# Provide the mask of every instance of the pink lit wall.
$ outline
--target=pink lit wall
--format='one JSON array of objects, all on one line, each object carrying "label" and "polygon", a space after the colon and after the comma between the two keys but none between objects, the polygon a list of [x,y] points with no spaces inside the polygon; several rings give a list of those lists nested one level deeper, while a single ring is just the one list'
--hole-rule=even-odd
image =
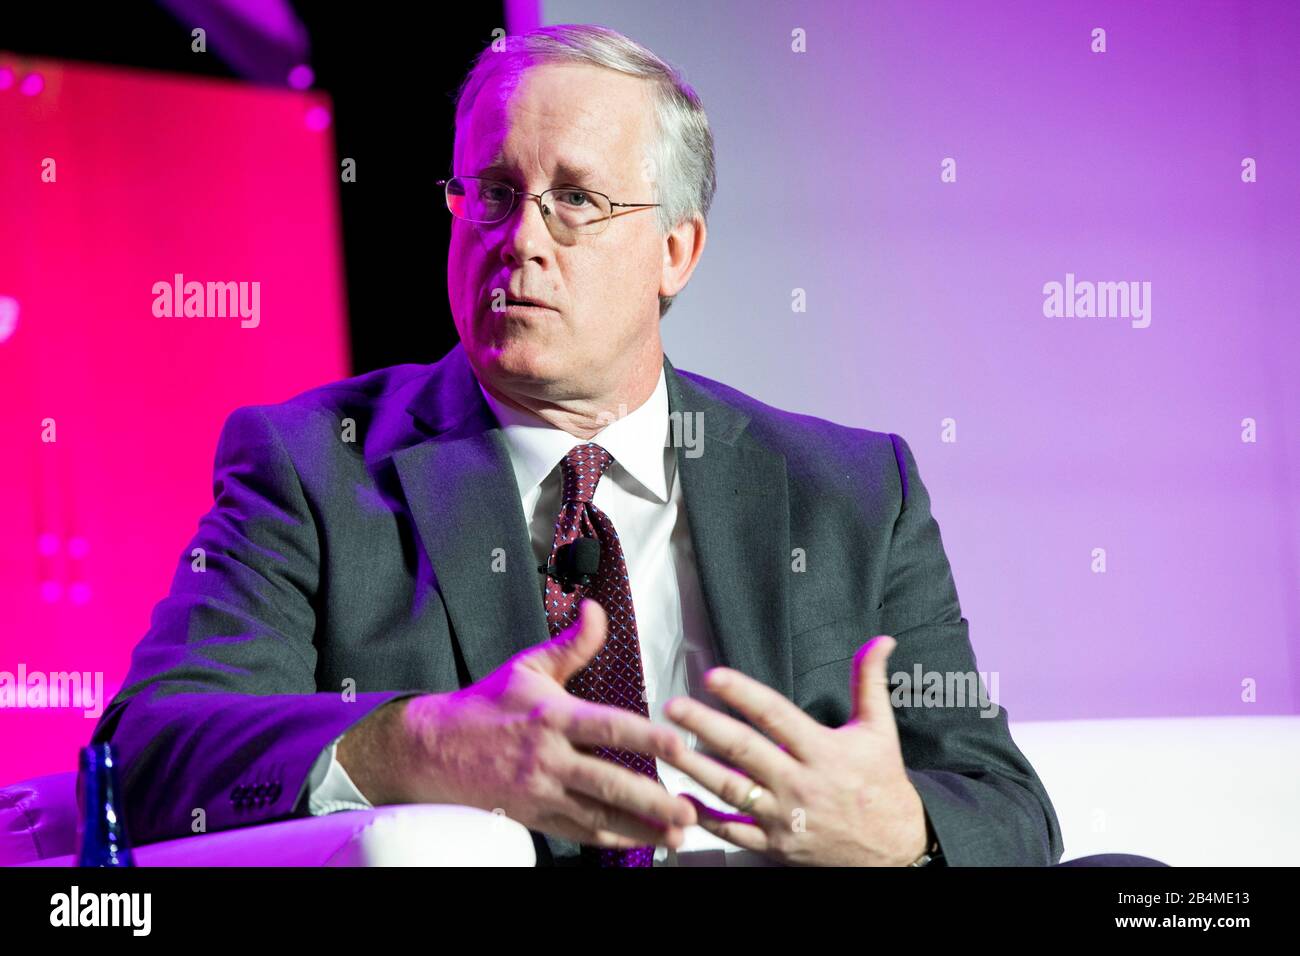
[{"label": "pink lit wall", "polygon": [[[146,630],[152,605],[166,593],[178,558],[211,500],[211,467],[220,425],[234,406],[281,400],[312,386],[349,374],[335,189],[338,178],[326,98],[228,82],[25,59],[0,52],[0,672],[102,672],[104,703],[120,686],[132,647]],[[0,783],[70,768],[94,724],[81,707],[0,708]],[[157,317],[155,283],[173,284],[179,272],[186,281],[244,283],[249,314],[257,282],[257,316]]]}]

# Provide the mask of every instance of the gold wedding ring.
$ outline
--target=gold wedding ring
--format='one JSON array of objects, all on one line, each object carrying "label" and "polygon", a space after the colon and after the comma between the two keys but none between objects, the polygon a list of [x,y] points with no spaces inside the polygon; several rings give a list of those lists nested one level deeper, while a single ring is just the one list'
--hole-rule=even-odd
[{"label": "gold wedding ring", "polygon": [[755,782],[742,804],[736,808],[738,813],[743,814],[747,814],[764,792],[763,788]]}]

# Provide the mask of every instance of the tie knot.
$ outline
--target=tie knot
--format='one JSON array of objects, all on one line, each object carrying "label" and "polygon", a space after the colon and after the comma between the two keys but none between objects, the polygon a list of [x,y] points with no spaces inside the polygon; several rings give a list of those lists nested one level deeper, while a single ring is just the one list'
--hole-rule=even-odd
[{"label": "tie knot", "polygon": [[562,474],[562,501],[591,502],[598,482],[603,473],[614,460],[609,452],[599,445],[591,442],[576,446],[561,460]]}]

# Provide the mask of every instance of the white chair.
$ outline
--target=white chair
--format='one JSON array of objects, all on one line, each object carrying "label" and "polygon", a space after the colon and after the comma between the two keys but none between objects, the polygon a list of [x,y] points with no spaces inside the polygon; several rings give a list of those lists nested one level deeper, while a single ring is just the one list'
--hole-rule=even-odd
[{"label": "white chair", "polygon": [[1295,865],[1300,859],[1300,716],[1149,718],[1011,723],[1012,736],[1042,780],[1062,824],[1066,860],[1099,853],[1118,852],[1147,856],[1174,866],[1246,866]]},{"label": "white chair", "polygon": [[[1106,853],[1136,854],[1174,865],[1293,865],[1300,860],[1300,828],[1295,821],[1300,792],[1300,716],[1265,716],[1012,722],[1012,735],[1043,781],[1062,824],[1066,860]],[[529,831],[519,822],[478,809],[451,805],[405,805],[303,818],[211,833],[137,847],[134,852],[139,865],[225,866],[536,865],[535,849]],[[74,865],[76,830],[75,773],[31,779],[0,789],[0,865]],[[747,865],[739,853],[725,865]]]}]

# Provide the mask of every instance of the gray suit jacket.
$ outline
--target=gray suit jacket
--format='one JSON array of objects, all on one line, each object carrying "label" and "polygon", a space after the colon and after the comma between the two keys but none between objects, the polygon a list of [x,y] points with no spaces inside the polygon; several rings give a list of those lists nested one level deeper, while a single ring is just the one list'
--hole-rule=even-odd
[{"label": "gray suit jacket", "polygon": [[[97,723],[94,739],[117,742],[125,769],[128,828],[138,844],[193,834],[198,818],[211,831],[305,815],[307,773],[324,746],[387,700],[420,692],[447,692],[481,680],[514,653],[549,639],[536,563],[501,430],[483,399],[461,345],[433,365],[400,365],[316,388],[281,404],[237,408],[222,427],[214,467],[214,504],[180,558],[170,592],[156,607],[123,687]],[[888,671],[975,672],[976,664],[940,533],[910,448],[902,438],[777,410],[718,382],[676,369],[664,358],[670,412],[696,413],[704,439],[699,452],[677,447],[678,468],[718,661],[770,685],[826,726],[848,720],[851,658],[866,639],[885,632],[898,640]],[[1008,733],[1006,712],[983,718],[974,703],[964,707],[895,707],[906,765],[950,865],[1051,864],[1063,853],[1058,820],[1039,779]],[[575,862],[579,848],[570,841],[534,833],[541,864]],[[503,548],[508,573],[493,572],[494,550]]]}]

